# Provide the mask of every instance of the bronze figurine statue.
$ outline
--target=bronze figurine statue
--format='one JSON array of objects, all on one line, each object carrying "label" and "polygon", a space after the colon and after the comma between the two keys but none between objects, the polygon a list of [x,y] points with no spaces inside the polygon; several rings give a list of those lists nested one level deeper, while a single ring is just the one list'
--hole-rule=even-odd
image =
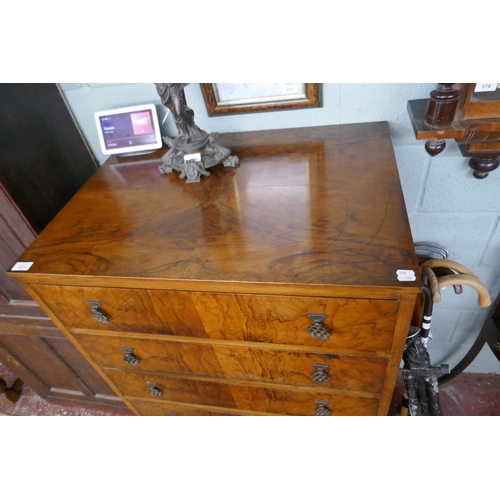
[{"label": "bronze figurine statue", "polygon": [[202,175],[210,175],[207,169],[221,163],[226,167],[235,167],[239,162],[238,157],[232,156],[230,150],[220,145],[216,141],[218,134],[213,132],[209,134],[198,127],[194,121],[194,112],[187,105],[184,89],[188,83],[155,83],[157,91],[164,106],[168,108],[172,114],[179,134],[174,138],[164,136],[163,140],[171,148],[162,158],[163,164],[159,167],[162,174],[176,170],[180,172],[180,179],[186,178],[186,182],[199,182]]},{"label": "bronze figurine statue", "polygon": [[201,130],[194,124],[194,113],[187,105],[184,89],[188,84],[184,83],[160,83],[156,84],[157,90],[163,104],[169,109],[172,114],[178,130],[179,134],[178,138],[182,140],[189,140],[192,136],[201,134]]}]

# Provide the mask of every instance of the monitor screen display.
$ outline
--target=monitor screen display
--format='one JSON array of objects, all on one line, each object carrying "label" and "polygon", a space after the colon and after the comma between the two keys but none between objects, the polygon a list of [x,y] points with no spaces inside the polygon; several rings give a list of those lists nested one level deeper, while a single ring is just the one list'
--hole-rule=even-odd
[{"label": "monitor screen display", "polygon": [[95,116],[102,150],[104,154],[122,154],[138,152],[145,152],[149,150],[159,149],[162,146],[161,137],[155,105],[151,104],[107,111],[97,112]]}]

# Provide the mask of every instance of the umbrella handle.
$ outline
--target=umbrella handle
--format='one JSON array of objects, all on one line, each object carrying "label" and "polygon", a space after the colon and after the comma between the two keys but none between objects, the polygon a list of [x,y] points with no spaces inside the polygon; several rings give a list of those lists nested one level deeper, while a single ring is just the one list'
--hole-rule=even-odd
[{"label": "umbrella handle", "polygon": [[432,299],[434,303],[441,303],[441,297],[439,283],[435,273],[428,267],[423,267],[422,274],[424,283],[428,285],[431,291]]},{"label": "umbrella handle", "polygon": [[477,276],[469,274],[459,274],[455,275],[450,275],[444,276],[438,279],[439,287],[443,288],[447,286],[462,285],[467,285],[475,289],[478,294],[478,304],[482,307],[489,307],[491,304],[491,299],[488,291],[486,287]]},{"label": "umbrella handle", "polygon": [[473,276],[477,278],[477,276],[465,266],[455,261],[447,259],[431,259],[426,261],[420,265],[420,271],[427,267],[428,268],[448,268],[453,270],[461,274],[465,275],[469,275]]}]

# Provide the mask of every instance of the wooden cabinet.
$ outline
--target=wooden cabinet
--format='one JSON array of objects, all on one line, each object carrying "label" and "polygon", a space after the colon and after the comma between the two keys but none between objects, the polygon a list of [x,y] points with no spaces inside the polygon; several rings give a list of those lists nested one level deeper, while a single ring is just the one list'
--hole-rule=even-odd
[{"label": "wooden cabinet", "polygon": [[11,272],[136,415],[387,415],[415,300],[421,286],[418,268],[387,123],[370,123],[220,135],[220,142],[241,159],[238,168],[215,167],[199,183],[187,184],[173,174],[160,175],[161,152],[133,159],[112,157],[84,186],[18,260],[32,263],[28,271]]},{"label": "wooden cabinet", "polygon": [[5,273],[24,250],[96,170],[97,166],[58,89],[56,84],[0,84],[0,361],[41,396],[52,402],[68,402],[80,404],[124,406],[96,371],[15,280]]}]

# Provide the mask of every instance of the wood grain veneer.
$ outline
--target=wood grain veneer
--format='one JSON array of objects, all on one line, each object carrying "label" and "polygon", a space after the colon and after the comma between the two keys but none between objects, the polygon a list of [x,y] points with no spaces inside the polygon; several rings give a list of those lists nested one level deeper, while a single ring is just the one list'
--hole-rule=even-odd
[{"label": "wood grain veneer", "polygon": [[313,416],[318,406],[315,401],[323,401],[337,416],[364,416],[376,414],[379,403],[378,398],[361,396],[357,393],[352,394],[322,390],[292,390],[288,387],[276,384],[233,384],[197,378],[184,378],[157,376],[153,378],[150,374],[136,373],[127,373],[122,371],[106,370],[106,374],[126,396],[140,396],[144,397],[148,395],[148,382],[157,383],[163,394],[156,400],[162,400],[235,409],[243,412],[250,411],[282,415],[306,415]]},{"label": "wood grain veneer", "polygon": [[[187,374],[195,373],[215,378],[223,378],[231,380],[247,380],[283,383],[287,384],[355,390],[377,393],[382,389],[382,383],[387,366],[387,358],[335,354],[326,350],[318,352],[299,350],[289,350],[288,346],[256,347],[256,344],[236,345],[215,344],[188,342],[177,342],[170,340],[146,340],[136,339],[131,336],[97,338],[93,335],[77,334],[76,339],[100,366],[132,371],[137,370],[158,373]],[[318,384],[310,378],[316,372],[315,363],[326,366],[331,380]],[[136,365],[128,365],[124,360],[123,348],[133,349],[135,355],[140,362]]]},{"label": "wood grain veneer", "polygon": [[[415,299],[420,290],[420,277],[387,123],[369,123],[220,135],[219,142],[241,158],[235,169],[216,167],[200,183],[187,184],[175,174],[160,175],[161,152],[136,159],[110,157],[19,259],[34,262],[28,272],[12,273],[136,414],[169,414],[162,405],[194,409],[192,414],[233,413],[314,415],[321,397],[333,415],[386,415],[396,377]],[[329,339],[316,339],[307,329],[313,324],[308,314],[325,314],[322,325],[331,334]],[[327,360],[329,382],[311,382],[312,365]],[[141,361],[137,366],[123,366],[120,348],[129,343]],[[99,323],[93,316],[87,300],[98,301],[109,323]],[[415,271],[415,281],[398,281],[397,270]],[[159,400],[149,393],[147,382],[156,382],[163,393]]]},{"label": "wood grain veneer", "polygon": [[[318,346],[322,345],[338,349],[355,349],[378,352],[389,352],[399,304],[396,300],[374,300],[320,297],[308,297],[193,293],[134,289],[106,289],[94,287],[80,287],[32,285],[32,289],[51,310],[57,311],[58,317],[69,330],[76,331],[97,329],[107,331],[141,332],[191,337]],[[333,335],[327,340],[319,340],[311,337],[307,329],[312,323],[307,314],[313,312],[327,314],[324,324]],[[109,323],[100,323],[89,313],[91,309],[87,301],[100,300],[102,310],[109,319]]]}]

